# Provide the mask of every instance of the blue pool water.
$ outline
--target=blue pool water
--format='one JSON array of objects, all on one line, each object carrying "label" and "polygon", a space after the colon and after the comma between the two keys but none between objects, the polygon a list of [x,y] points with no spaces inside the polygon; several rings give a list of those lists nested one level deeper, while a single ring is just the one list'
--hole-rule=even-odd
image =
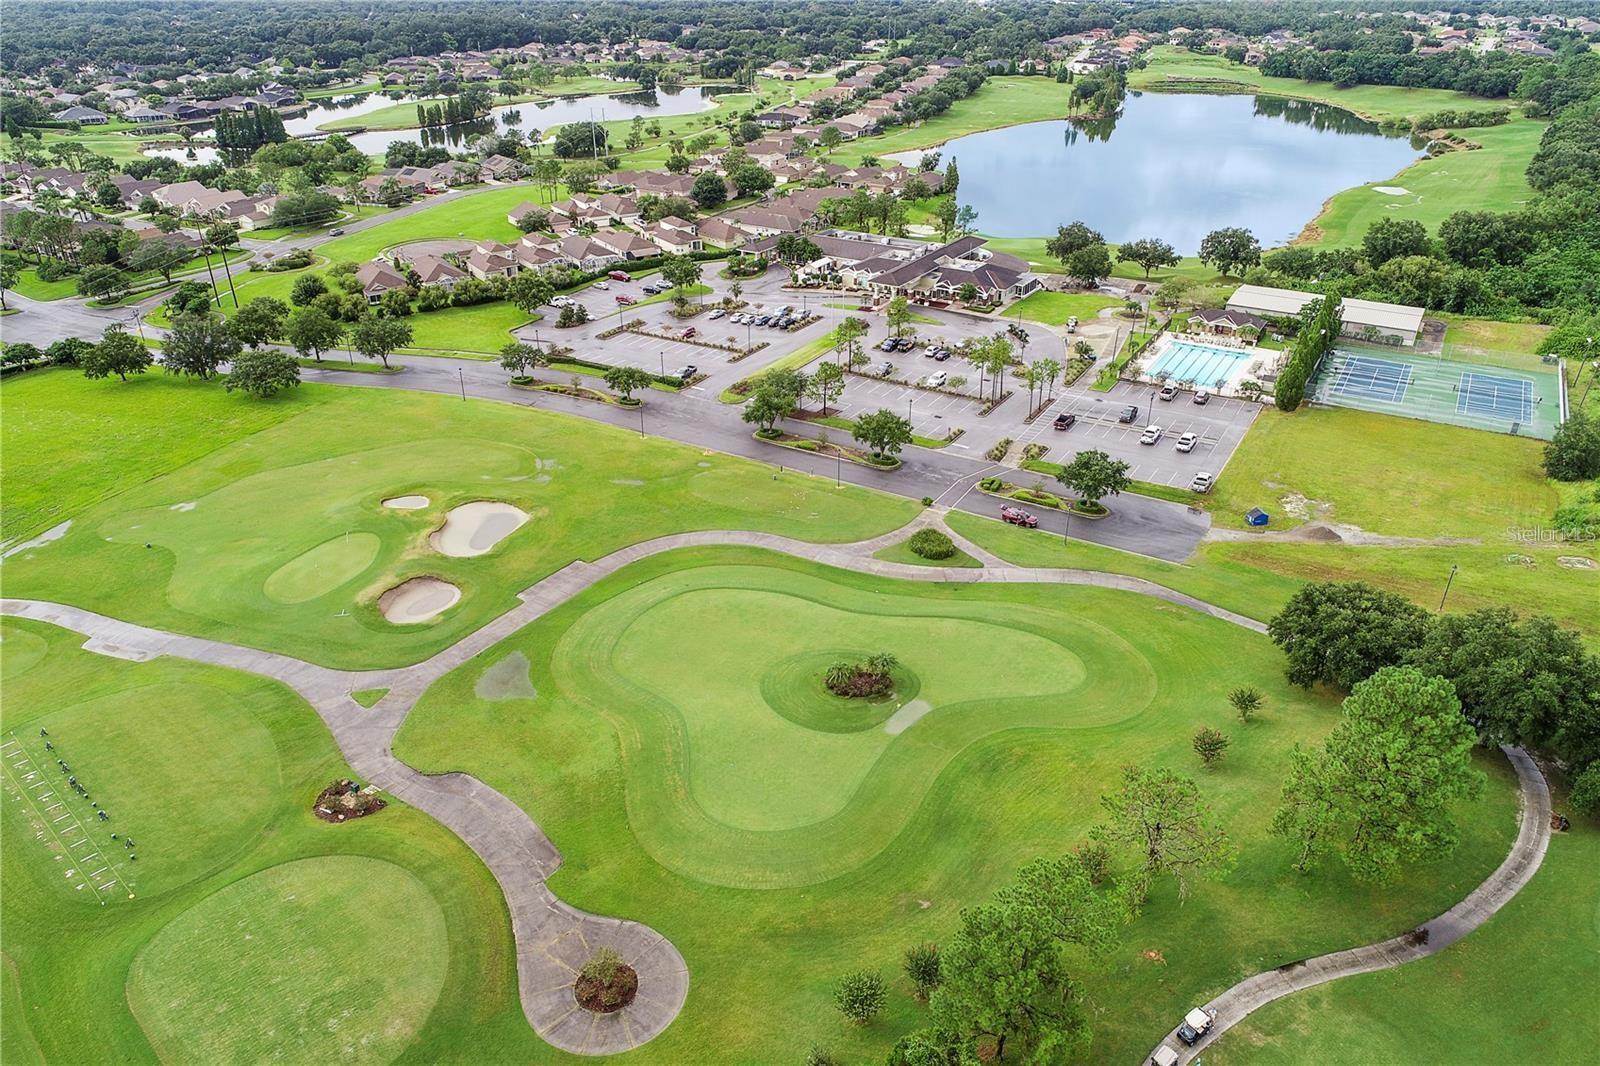
[{"label": "blue pool water", "polygon": [[1192,382],[1201,388],[1213,388],[1217,382],[1233,375],[1238,363],[1257,357],[1256,349],[1238,349],[1217,347],[1186,341],[1173,340],[1146,370],[1147,375],[1153,378],[1158,377],[1164,372],[1168,380],[1175,382]]}]

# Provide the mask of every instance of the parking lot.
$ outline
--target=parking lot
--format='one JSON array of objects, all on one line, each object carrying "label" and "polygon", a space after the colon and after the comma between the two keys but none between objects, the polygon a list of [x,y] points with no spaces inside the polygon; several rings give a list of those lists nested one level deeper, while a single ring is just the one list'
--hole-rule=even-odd
[{"label": "parking lot", "polygon": [[[1016,439],[1021,443],[1036,441],[1051,446],[1050,460],[1066,463],[1080,450],[1099,449],[1131,464],[1130,476],[1137,480],[1185,488],[1200,471],[1219,475],[1259,411],[1259,404],[1214,396],[1204,405],[1195,404],[1191,393],[1181,392],[1169,402],[1155,399],[1156,389],[1123,381],[1107,394],[1077,388],[1058,397],[1056,404]],[[1192,452],[1180,453],[1175,448],[1180,435],[1192,431],[1199,438]],[[1152,424],[1163,428],[1162,438],[1153,445],[1139,444],[1140,435]],[[1064,432],[1052,429],[1054,417],[1069,412],[1077,416],[1076,424]],[[1133,423],[1119,422],[1120,413],[1130,404],[1140,409]]]},{"label": "parking lot", "polygon": [[924,391],[893,381],[852,374],[847,377],[844,395],[834,405],[844,417],[852,418],[881,409],[887,409],[910,418],[913,434],[942,440],[955,428],[967,429],[978,416],[980,401],[962,396]]}]

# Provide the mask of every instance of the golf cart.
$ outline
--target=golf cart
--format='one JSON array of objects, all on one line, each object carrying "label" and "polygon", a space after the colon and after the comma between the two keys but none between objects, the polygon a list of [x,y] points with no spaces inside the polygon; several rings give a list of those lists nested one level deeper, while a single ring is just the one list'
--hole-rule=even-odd
[{"label": "golf cart", "polygon": [[1216,1015],[1216,1010],[1197,1007],[1186,1014],[1183,1023],[1178,1027],[1176,1036],[1188,1046],[1194,1046],[1213,1026]]},{"label": "golf cart", "polygon": [[1179,1060],[1179,1055],[1177,1051],[1165,1043],[1156,1048],[1149,1061],[1152,1066],[1176,1066]]}]

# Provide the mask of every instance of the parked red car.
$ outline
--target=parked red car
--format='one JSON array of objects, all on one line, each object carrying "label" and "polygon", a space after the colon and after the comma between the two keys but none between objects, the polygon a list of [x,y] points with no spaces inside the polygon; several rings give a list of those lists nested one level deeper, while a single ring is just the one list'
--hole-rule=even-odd
[{"label": "parked red car", "polygon": [[623,282],[632,281],[632,276],[623,271],[619,270],[615,270],[608,273],[608,279],[615,281]]},{"label": "parked red car", "polygon": [[683,329],[682,337],[686,339],[694,337],[697,333],[697,329],[692,326]]},{"label": "parked red car", "polygon": [[616,294],[615,299],[618,304],[624,306],[632,305],[636,302],[635,298],[625,294]]},{"label": "parked red car", "polygon": [[1039,521],[1037,516],[1019,508],[1007,506],[1002,506],[1000,510],[1000,516],[1004,522],[1030,528],[1037,528]]}]

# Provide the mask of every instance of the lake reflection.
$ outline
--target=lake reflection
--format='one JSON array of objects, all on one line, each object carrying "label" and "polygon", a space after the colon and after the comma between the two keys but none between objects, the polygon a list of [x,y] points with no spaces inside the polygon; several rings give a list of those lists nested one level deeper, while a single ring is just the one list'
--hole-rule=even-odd
[{"label": "lake reflection", "polygon": [[944,161],[959,159],[961,202],[976,208],[978,231],[1003,238],[1052,234],[1057,226],[1081,218],[1114,242],[1149,236],[1168,240],[1183,254],[1194,254],[1206,232],[1225,226],[1249,227],[1264,245],[1280,244],[1295,236],[1335,192],[1394,175],[1420,155],[1408,135],[1389,135],[1349,112],[1315,103],[1266,97],[1145,93],[1130,95],[1123,113],[1114,120],[1039,122],[960,137],[942,147]]}]

